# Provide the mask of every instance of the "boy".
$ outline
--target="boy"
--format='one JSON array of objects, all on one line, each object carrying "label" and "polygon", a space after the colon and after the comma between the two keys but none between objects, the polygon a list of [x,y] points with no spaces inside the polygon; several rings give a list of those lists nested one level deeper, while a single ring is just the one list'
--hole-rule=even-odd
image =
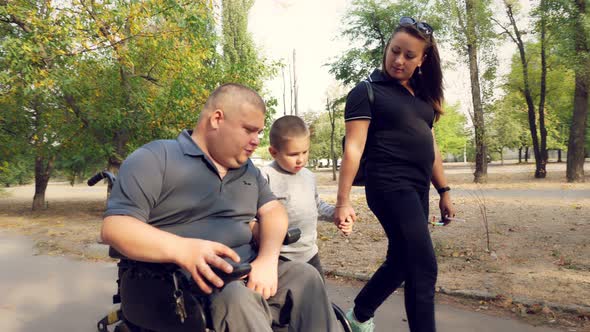
[{"label": "boy", "polygon": [[[318,247],[316,243],[317,235],[317,221],[319,217],[332,221],[334,217],[335,207],[321,200],[317,192],[314,173],[305,168],[308,159],[310,144],[310,133],[302,119],[296,116],[283,116],[274,122],[270,130],[270,144],[269,151],[274,160],[271,164],[261,168],[262,174],[267,177],[271,190],[276,196],[278,200],[284,204],[288,212],[289,228],[296,227],[301,230],[301,237],[297,242],[281,247],[281,257],[288,260],[307,262],[316,268],[323,277],[323,272],[318,254]],[[337,227],[347,236],[352,230],[352,222],[348,222]]]}]

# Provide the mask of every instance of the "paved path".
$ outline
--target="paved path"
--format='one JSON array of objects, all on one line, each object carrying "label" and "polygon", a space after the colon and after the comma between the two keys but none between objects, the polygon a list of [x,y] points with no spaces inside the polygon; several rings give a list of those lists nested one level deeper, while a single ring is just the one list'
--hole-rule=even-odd
[{"label": "paved path", "polygon": [[[111,308],[111,296],[114,290],[115,264],[83,262],[61,257],[35,256],[32,248],[33,242],[27,237],[12,235],[0,229],[0,332],[59,332],[63,331],[84,332],[96,331],[95,326],[97,320]],[[549,328],[529,326],[521,322],[458,309],[447,305],[437,305],[437,313],[439,332],[478,331],[535,332],[558,331]],[[407,324],[403,320],[403,298],[395,294],[385,303],[376,315],[377,332],[408,331]],[[358,289],[350,286],[329,282],[328,287],[331,298],[343,308],[348,308]]]},{"label": "paved path", "polygon": [[[538,199],[572,200],[583,199],[590,199],[590,189],[480,189],[454,189],[452,192],[453,197],[479,197],[483,195],[486,198],[515,198]],[[336,195],[336,188],[324,186],[318,188],[318,193],[324,195]],[[352,193],[357,194],[364,194],[365,191],[364,187],[352,187]],[[435,190],[430,190],[430,196],[438,196]]]}]

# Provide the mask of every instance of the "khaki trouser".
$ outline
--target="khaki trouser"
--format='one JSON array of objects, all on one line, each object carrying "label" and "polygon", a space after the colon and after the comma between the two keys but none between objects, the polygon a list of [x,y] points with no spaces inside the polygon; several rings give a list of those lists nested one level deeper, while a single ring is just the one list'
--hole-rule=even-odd
[{"label": "khaki trouser", "polygon": [[221,290],[210,296],[213,327],[216,332],[234,332],[295,331],[307,332],[312,331],[320,331],[331,332],[342,331],[342,327],[336,318],[326,292],[322,278],[314,267],[306,263],[290,261],[286,262],[280,261],[278,268],[278,290],[275,296],[265,301],[261,295],[247,288],[243,281],[236,281],[227,285]]}]

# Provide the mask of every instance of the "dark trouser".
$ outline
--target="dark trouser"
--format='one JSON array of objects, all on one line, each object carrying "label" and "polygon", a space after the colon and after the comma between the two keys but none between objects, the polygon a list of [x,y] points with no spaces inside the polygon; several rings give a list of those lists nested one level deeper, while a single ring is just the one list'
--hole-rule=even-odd
[{"label": "dark trouser", "polygon": [[[258,293],[247,288],[244,280],[230,282],[221,289],[217,289],[208,297],[211,322],[214,331],[223,332],[304,332],[311,331],[342,332],[342,327],[336,317],[322,280],[315,269],[309,264],[303,262],[281,261],[278,265],[278,289],[274,296],[266,300]],[[121,275],[121,291],[123,312],[130,321],[147,329],[158,331],[199,331],[205,328],[198,317],[196,308],[205,308],[203,302],[199,301],[197,306],[192,296],[184,296],[188,318],[183,325],[175,312],[173,302],[174,286],[171,275],[167,278],[168,273],[160,265],[149,263],[141,263],[151,265],[155,272],[151,272],[145,268],[125,271]],[[192,292],[193,288],[185,287],[183,291]],[[194,296],[204,296],[199,292]]]},{"label": "dark trouser", "polygon": [[319,253],[318,253],[312,257],[307,263],[311,265],[319,272],[320,276],[322,276],[322,279],[324,279],[324,273],[319,256]]},{"label": "dark trouser", "polygon": [[387,192],[372,190],[371,186],[366,186],[366,193],[367,201],[370,208],[376,216],[384,229],[389,241],[386,260],[375,273],[355,299],[355,315],[359,320],[363,321],[373,317],[376,309],[405,281],[404,292],[405,304],[410,330],[414,332],[426,331],[431,332],[436,330],[434,312],[434,297],[437,274],[437,263],[428,227],[428,192],[419,192],[412,190],[406,190]]}]

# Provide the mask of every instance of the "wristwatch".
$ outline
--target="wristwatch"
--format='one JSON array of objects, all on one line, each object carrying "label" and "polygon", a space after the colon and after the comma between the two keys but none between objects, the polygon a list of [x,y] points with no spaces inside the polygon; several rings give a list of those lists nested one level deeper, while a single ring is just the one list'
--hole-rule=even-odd
[{"label": "wristwatch", "polygon": [[448,186],[446,186],[444,187],[438,188],[437,191],[439,195],[441,195],[445,192],[449,191],[452,189]]}]

